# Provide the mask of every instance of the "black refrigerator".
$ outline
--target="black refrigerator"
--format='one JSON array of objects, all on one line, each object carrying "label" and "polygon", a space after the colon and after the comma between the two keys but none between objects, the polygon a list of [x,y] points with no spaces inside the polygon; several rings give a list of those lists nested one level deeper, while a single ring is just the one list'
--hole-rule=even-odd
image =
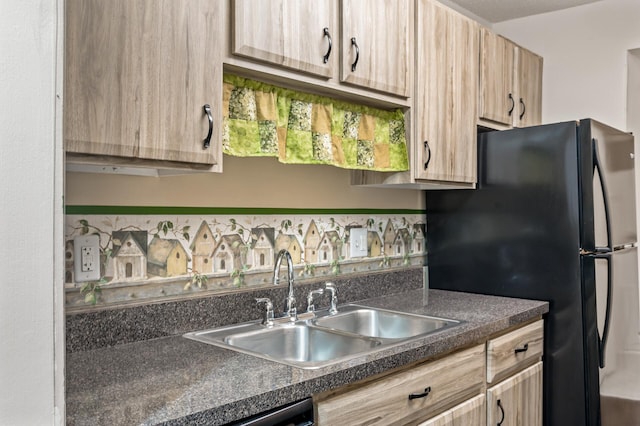
[{"label": "black refrigerator", "polygon": [[512,130],[487,132],[478,134],[478,182],[475,190],[433,190],[426,193],[428,285],[432,288],[550,301],[550,310],[545,319],[543,420],[547,426],[600,425],[599,369],[608,361],[605,353],[614,315],[613,294],[620,281],[637,279],[634,149],[633,136],[590,119]]}]

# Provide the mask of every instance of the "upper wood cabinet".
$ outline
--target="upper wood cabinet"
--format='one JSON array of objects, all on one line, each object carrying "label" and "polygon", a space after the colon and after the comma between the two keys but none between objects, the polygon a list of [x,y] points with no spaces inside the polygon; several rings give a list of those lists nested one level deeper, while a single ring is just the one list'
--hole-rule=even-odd
[{"label": "upper wood cabinet", "polygon": [[410,71],[413,66],[411,35],[412,27],[410,23],[413,17],[413,2],[408,0],[342,0],[341,5],[342,27],[342,67],[341,80],[351,84],[405,97],[410,96]]},{"label": "upper wood cabinet", "polygon": [[488,29],[481,28],[479,112],[480,119],[510,127],[525,127],[541,123],[541,111],[542,75],[543,59],[539,56],[492,32]]},{"label": "upper wood cabinet", "polygon": [[482,27],[481,32],[480,81],[479,116],[488,120],[507,125],[513,124],[513,116],[515,109],[514,86],[514,66],[515,46],[508,40]]},{"label": "upper wood cabinet", "polygon": [[[220,2],[205,0],[67,0],[65,6],[65,59],[64,128],[65,148],[68,153],[88,154],[120,158],[127,165],[126,159],[139,159],[176,163],[196,163],[208,168],[221,162],[222,47],[220,34],[221,20]],[[210,146],[205,149],[204,140],[211,131]],[[211,108],[211,122],[205,111],[204,104]]]},{"label": "upper wood cabinet", "polygon": [[338,26],[337,4],[335,0],[233,0],[232,5],[233,20],[232,33],[232,53],[238,55],[309,73],[328,78],[333,77],[337,72],[339,49],[338,45],[340,32]]},{"label": "upper wood cabinet", "polygon": [[[354,86],[408,98],[411,90],[412,62],[412,32],[413,2],[409,0],[343,0],[339,2],[335,0],[232,0],[231,54],[258,60],[282,67],[346,83]],[[339,26],[338,15],[341,19]]]},{"label": "upper wood cabinet", "polygon": [[413,150],[414,158],[414,178],[436,181],[475,183],[477,175],[476,160],[476,137],[477,105],[473,100],[477,97],[478,80],[479,24],[432,0],[418,0],[417,5],[417,58],[420,71],[416,73],[415,123],[416,133]]},{"label": "upper wood cabinet", "polygon": [[517,54],[518,62],[516,79],[518,98],[518,113],[514,127],[524,127],[541,124],[542,120],[542,88],[543,58],[528,50],[521,47],[517,47]]}]

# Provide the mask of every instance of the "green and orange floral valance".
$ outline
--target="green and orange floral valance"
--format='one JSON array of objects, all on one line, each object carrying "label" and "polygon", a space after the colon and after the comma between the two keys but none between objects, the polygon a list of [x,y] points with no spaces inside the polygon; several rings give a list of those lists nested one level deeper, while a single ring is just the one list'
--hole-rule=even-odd
[{"label": "green and orange floral valance", "polygon": [[225,75],[223,87],[223,150],[225,154],[237,156],[277,156],[280,162],[288,164],[327,164],[343,168],[379,171],[408,171],[408,159],[406,143],[404,113],[400,110],[388,111],[340,101],[325,97],[298,92],[231,75]]}]

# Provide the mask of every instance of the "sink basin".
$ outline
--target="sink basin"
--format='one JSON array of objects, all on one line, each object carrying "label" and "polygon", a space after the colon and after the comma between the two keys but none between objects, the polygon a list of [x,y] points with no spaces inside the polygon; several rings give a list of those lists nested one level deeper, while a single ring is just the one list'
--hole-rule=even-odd
[{"label": "sink basin", "polygon": [[270,329],[257,332],[233,335],[225,338],[225,343],[253,352],[260,353],[276,359],[297,363],[316,363],[330,361],[357,353],[361,353],[376,347],[382,343],[378,340],[341,334],[311,326],[298,324]]},{"label": "sink basin", "polygon": [[317,318],[312,322],[317,325],[360,335],[385,339],[406,339],[426,335],[438,330],[458,324],[460,321],[427,316],[410,314],[374,308],[352,305],[348,305],[341,308],[338,314]]},{"label": "sink basin", "polygon": [[256,322],[187,333],[183,337],[248,354],[288,365],[305,369],[315,369],[371,353],[377,350],[430,334],[460,324],[460,321],[400,312],[357,305],[340,306],[337,314],[331,315],[326,311],[305,314],[295,323],[278,321],[273,327],[268,328]]},{"label": "sink basin", "polygon": [[359,336],[313,326],[304,322],[298,322],[294,324],[279,325],[271,328],[251,326],[244,328],[216,329],[206,332],[188,333],[185,337],[219,346],[226,347],[278,362],[303,368],[316,368],[335,363],[355,355],[365,353],[381,345],[381,341],[363,336]]}]

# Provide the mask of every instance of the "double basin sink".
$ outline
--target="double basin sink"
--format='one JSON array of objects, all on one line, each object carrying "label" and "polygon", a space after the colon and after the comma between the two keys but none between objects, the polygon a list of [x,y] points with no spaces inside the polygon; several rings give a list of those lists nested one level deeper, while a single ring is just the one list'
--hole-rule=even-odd
[{"label": "double basin sink", "polygon": [[257,322],[253,322],[188,333],[183,337],[206,343],[304,369],[318,368],[367,354],[392,345],[423,337],[435,332],[460,324],[460,321],[350,304],[340,307],[339,312],[331,315],[328,311],[300,315],[299,320],[286,322],[278,321],[273,327],[267,327]]}]

